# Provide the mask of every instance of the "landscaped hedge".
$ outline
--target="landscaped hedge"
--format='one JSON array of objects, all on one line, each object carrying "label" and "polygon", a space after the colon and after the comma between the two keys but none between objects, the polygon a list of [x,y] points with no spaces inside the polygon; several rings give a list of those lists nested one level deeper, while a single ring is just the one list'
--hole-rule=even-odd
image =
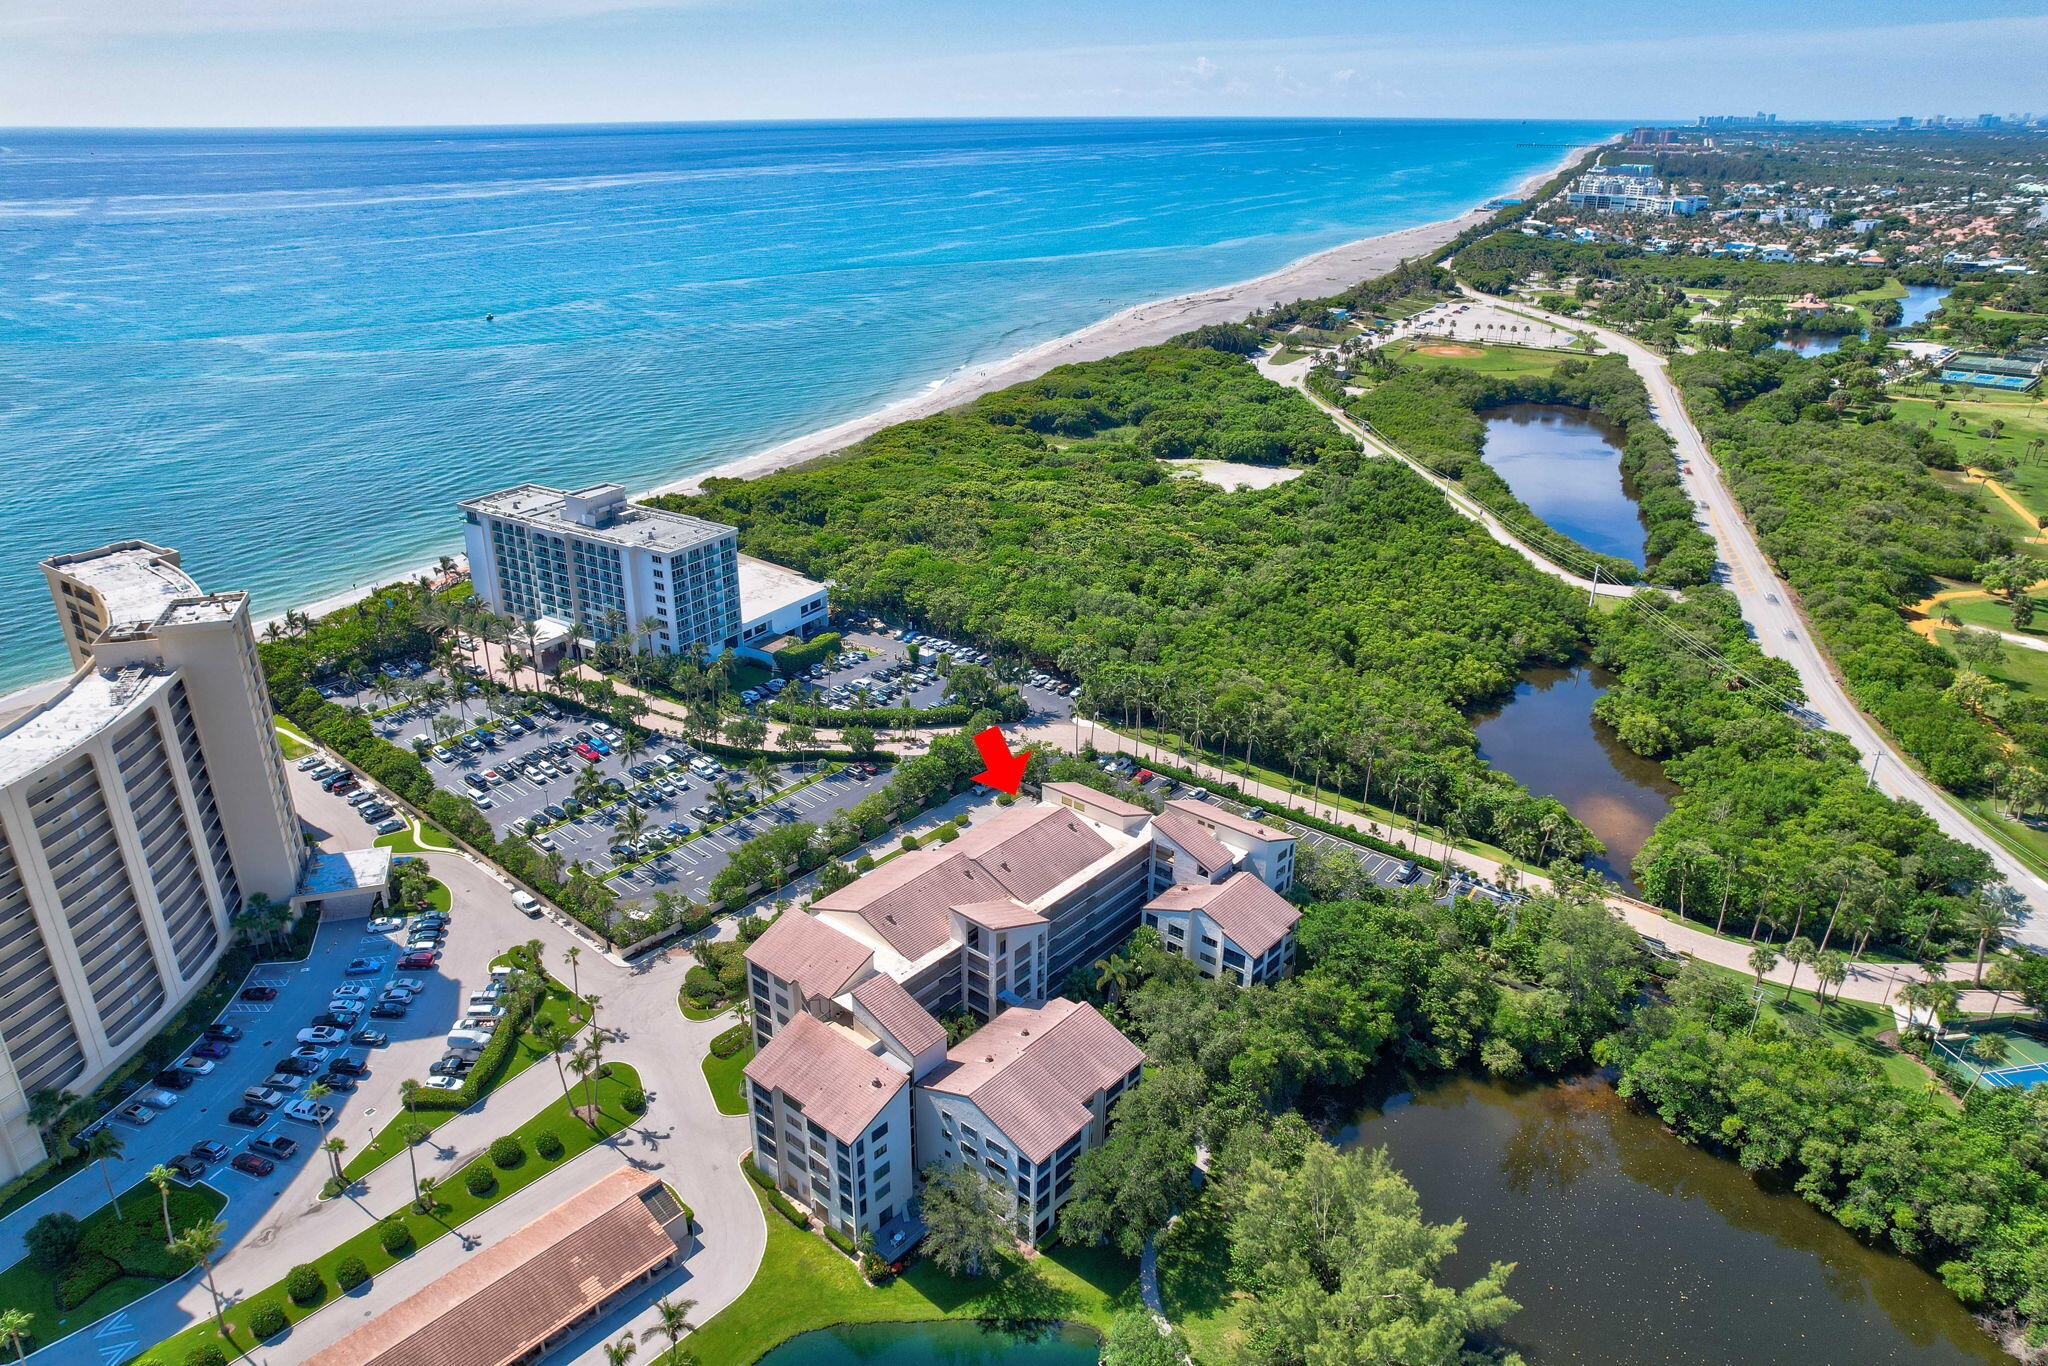
[{"label": "landscaped hedge", "polygon": [[537,981],[511,990],[504,999],[506,1010],[461,1087],[451,1091],[416,1090],[406,1108],[416,1112],[432,1110],[458,1111],[467,1109],[495,1084],[510,1061],[513,1047],[529,1024],[545,990],[545,981]]},{"label": "landscaped hedge", "polygon": [[838,632],[825,632],[799,643],[792,643],[773,653],[772,657],[779,672],[785,676],[794,676],[837,655],[841,651],[842,637]]},{"label": "landscaped hedge", "polygon": [[825,1223],[822,1227],[828,1241],[850,1259],[858,1260],[858,1249],[850,1239],[838,1229]]},{"label": "landscaped hedge", "polygon": [[906,707],[840,708],[812,705],[793,699],[778,699],[766,709],[773,720],[830,728],[865,727],[874,729],[927,728],[965,725],[973,716],[976,710],[961,704],[947,704],[926,708]]},{"label": "landscaped hedge", "polygon": [[[113,1204],[103,1206],[80,1222],[78,1241],[61,1263],[47,1269],[55,1279],[54,1297],[61,1308],[74,1309],[123,1276],[171,1282],[191,1269],[165,1246],[160,1198],[154,1188],[143,1181],[119,1196],[119,1219]],[[173,1227],[184,1228],[213,1219],[225,1201],[210,1189],[172,1188],[168,1195]]]},{"label": "landscaped hedge", "polygon": [[764,1194],[771,1206],[787,1221],[796,1228],[808,1230],[810,1221],[779,1191],[754,1162],[752,1153],[747,1153],[742,1159],[743,1171]]},{"label": "landscaped hedge", "polygon": [[734,1026],[716,1036],[709,1046],[709,1051],[714,1057],[727,1058],[734,1056],[744,1049],[751,1040],[751,1027],[744,1023]]}]

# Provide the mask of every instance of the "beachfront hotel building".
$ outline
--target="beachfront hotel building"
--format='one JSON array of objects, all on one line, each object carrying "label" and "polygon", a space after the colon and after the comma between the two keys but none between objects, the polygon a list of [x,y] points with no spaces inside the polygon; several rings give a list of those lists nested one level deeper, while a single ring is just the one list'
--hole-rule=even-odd
[{"label": "beachfront hotel building", "polygon": [[179,566],[178,553],[137,540],[42,562],[76,670],[55,693],[0,718],[0,1181],[26,1170],[46,1155],[27,1114],[30,1097],[52,1087],[83,1094],[118,1066],[204,984],[233,936],[232,918],[259,892],[284,905],[295,895],[304,847],[289,795],[244,593],[205,594]]},{"label": "beachfront hotel building", "polygon": [[[1194,801],[1169,802],[1160,814],[1076,783],[1046,783],[1041,797],[988,814],[951,842],[902,853],[853,882],[777,919],[746,951],[757,1057],[746,1068],[756,1162],[784,1193],[851,1238],[870,1233],[884,1258],[899,1256],[920,1233],[910,1209],[920,1169],[934,1162],[973,1164],[1014,1192],[1019,1234],[1041,1238],[1069,1195],[1078,1156],[1101,1142],[1111,1105],[1139,1076],[1141,1053],[1095,1010],[1054,994],[1071,973],[1114,951],[1142,922],[1213,977],[1243,984],[1271,980],[1291,963],[1296,911],[1283,895],[1292,881],[1294,836]],[[950,1049],[940,1018],[964,1012],[986,1023]]]},{"label": "beachfront hotel building", "polygon": [[735,528],[634,503],[615,482],[572,491],[527,483],[464,501],[466,547],[475,595],[494,610],[541,626],[536,651],[549,658],[564,645],[573,626],[591,641],[610,640],[617,621],[640,648],[717,654],[734,648],[753,652],[782,637],[811,635],[827,620],[827,586],[738,552]]}]

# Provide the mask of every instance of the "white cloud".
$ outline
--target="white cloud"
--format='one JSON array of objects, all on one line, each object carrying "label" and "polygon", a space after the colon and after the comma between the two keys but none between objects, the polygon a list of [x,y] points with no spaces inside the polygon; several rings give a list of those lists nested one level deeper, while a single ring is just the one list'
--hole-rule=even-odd
[{"label": "white cloud", "polygon": [[1187,70],[1199,80],[1208,80],[1214,77],[1218,71],[1217,65],[1205,56],[1199,56]]},{"label": "white cloud", "polygon": [[723,4],[725,0],[9,0],[0,7],[0,31],[19,35],[80,38],[189,33],[452,30],[519,26],[627,12],[702,9]]}]

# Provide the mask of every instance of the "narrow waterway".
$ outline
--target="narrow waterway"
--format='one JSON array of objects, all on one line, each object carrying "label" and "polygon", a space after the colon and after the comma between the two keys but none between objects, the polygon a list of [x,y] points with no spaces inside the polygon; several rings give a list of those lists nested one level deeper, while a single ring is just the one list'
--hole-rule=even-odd
[{"label": "narrow waterway", "polygon": [[1860,333],[1840,334],[1819,334],[1796,329],[1786,331],[1773,344],[1774,348],[1794,351],[1804,357],[1811,357],[1835,351],[1851,336],[1860,336]]},{"label": "narrow waterway", "polygon": [[1482,412],[1485,432],[1483,457],[1524,503],[1552,528],[1596,551],[1643,566],[1646,530],[1621,467],[1621,436],[1612,423],[1586,409],[1562,405],[1511,404]]},{"label": "narrow waterway", "polygon": [[1865,1245],[1797,1196],[1762,1184],[1732,1162],[1676,1140],[1654,1117],[1628,1106],[1605,1082],[1592,1078],[1551,1085],[1453,1080],[1364,1112],[1342,1141],[1383,1147],[1417,1188],[1427,1217],[1467,1223],[1458,1252],[1443,1272],[1452,1284],[1467,1284],[1495,1260],[1518,1263],[1507,1290],[1522,1306],[1502,1335],[1533,1366],[1592,1363],[1602,1366],[1979,1366],[2010,1362],[1936,1278],[1906,1259]]},{"label": "narrow waterway", "polygon": [[1056,1325],[1039,1334],[1021,1335],[984,1326],[975,1321],[951,1320],[931,1322],[847,1324],[800,1334],[763,1355],[757,1366],[863,1366],[879,1360],[890,1366],[1094,1366],[1099,1359],[1099,1340],[1092,1331],[1074,1324]]},{"label": "narrow waterway", "polygon": [[[1925,320],[1936,310],[1950,291],[1950,287],[1934,286],[1906,286],[1906,296],[1900,300],[1901,316],[1898,328],[1909,327]],[[1864,333],[1840,334],[1817,334],[1794,328],[1785,332],[1774,344],[1774,348],[1792,350],[1803,356],[1810,357],[1835,351],[1851,336],[1861,337]]]},{"label": "narrow waterway", "polygon": [[1629,866],[1678,790],[1655,761],[1637,756],[1622,745],[1612,728],[1592,714],[1593,705],[1615,681],[1611,673],[1590,665],[1531,670],[1508,700],[1473,715],[1480,757],[1535,792],[1557,798],[1603,842],[1606,853],[1591,864],[1633,894],[1638,891]]}]

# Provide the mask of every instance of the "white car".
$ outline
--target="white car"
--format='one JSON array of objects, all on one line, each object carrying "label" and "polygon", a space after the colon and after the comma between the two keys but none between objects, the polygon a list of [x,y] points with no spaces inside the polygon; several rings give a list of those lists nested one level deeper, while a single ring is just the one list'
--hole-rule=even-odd
[{"label": "white car", "polygon": [[557,848],[556,843],[548,833],[543,832],[532,836],[532,842],[539,848],[552,851]]},{"label": "white car", "polygon": [[423,979],[412,977],[395,977],[387,985],[388,990],[393,989],[402,991],[412,994],[417,994],[425,990],[426,984]]},{"label": "white car", "polygon": [[296,768],[302,772],[307,771],[318,766],[324,762],[323,755],[313,754],[305,757],[298,761]]},{"label": "white car", "polygon": [[350,982],[338,985],[332,990],[331,998],[335,1000],[361,999],[369,996],[369,989],[365,984]]},{"label": "white car", "polygon": [[367,933],[378,934],[386,933],[403,928],[405,922],[402,917],[374,917],[367,924]]},{"label": "white car", "polygon": [[262,1082],[263,1087],[275,1092],[297,1092],[305,1086],[306,1078],[297,1074],[278,1072],[270,1075]]},{"label": "white car", "polygon": [[118,1111],[117,1118],[138,1125],[148,1124],[156,1118],[156,1111],[140,1104],[131,1104]]},{"label": "white car", "polygon": [[177,1070],[203,1076],[211,1074],[215,1070],[216,1064],[213,1060],[195,1057],[189,1057],[176,1064]]},{"label": "white car", "polygon": [[280,1112],[284,1117],[309,1124],[324,1125],[333,1118],[335,1111],[333,1106],[308,1099],[299,1099],[286,1104]]},{"label": "white car", "polygon": [[503,1007],[491,1002],[472,1002],[464,1012],[466,1020],[471,1022],[485,1020],[495,1021],[503,1016]]},{"label": "white car", "polygon": [[423,1089],[429,1090],[448,1091],[459,1089],[463,1084],[463,1078],[452,1076],[437,1076],[430,1078],[423,1083]]},{"label": "white car", "polygon": [[342,1029],[326,1026],[316,1026],[299,1031],[296,1037],[301,1045],[333,1046],[345,1042],[347,1035]]},{"label": "white car", "polygon": [[154,1110],[167,1110],[178,1102],[179,1096],[175,1091],[160,1088],[143,1091],[136,1098],[139,1103]]}]

